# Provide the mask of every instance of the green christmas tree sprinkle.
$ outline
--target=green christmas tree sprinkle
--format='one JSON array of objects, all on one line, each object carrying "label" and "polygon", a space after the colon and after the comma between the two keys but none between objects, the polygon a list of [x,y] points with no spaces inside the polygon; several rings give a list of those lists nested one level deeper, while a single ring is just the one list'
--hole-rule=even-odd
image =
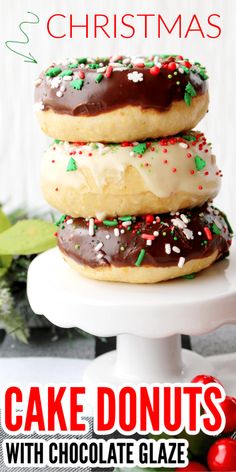
[{"label": "green christmas tree sprinkle", "polygon": [[52,78],[55,77],[62,72],[62,69],[58,67],[52,67],[54,68],[50,68],[46,73],[46,76],[48,76]]},{"label": "green christmas tree sprinkle", "polygon": [[84,84],[84,80],[82,79],[76,79],[70,82],[70,86],[77,90],[81,90]]},{"label": "green christmas tree sprinkle", "polygon": [[147,147],[146,143],[139,143],[139,144],[133,147],[133,152],[136,154],[144,154],[147,148]]},{"label": "green christmas tree sprinkle", "polygon": [[200,171],[205,168],[206,164],[206,161],[199,156],[197,154],[195,157],[195,162],[196,168],[199,172]]},{"label": "green christmas tree sprinkle", "polygon": [[67,169],[67,172],[76,171],[78,168],[77,164],[74,158],[71,157],[68,163],[67,167],[66,171]]}]

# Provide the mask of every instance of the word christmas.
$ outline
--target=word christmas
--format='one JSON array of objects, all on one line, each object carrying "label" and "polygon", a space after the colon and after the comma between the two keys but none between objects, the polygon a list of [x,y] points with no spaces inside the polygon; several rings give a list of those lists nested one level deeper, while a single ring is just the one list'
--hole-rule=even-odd
[{"label": "word christmas", "polygon": [[68,38],[89,38],[94,39],[104,37],[112,39],[119,38],[129,39],[138,36],[146,38],[158,39],[171,35],[177,38],[190,38],[199,39],[204,38],[217,39],[221,34],[222,30],[220,25],[221,21],[221,16],[216,13],[212,13],[206,18],[201,18],[195,14],[186,18],[184,15],[180,14],[173,18],[165,18],[162,14],[148,13],[135,14],[127,13],[120,16],[115,14],[108,17],[106,14],[97,14],[91,15],[87,14],[82,17],[71,14],[66,15],[62,12],[58,12],[51,15],[47,22],[47,30],[50,36],[57,39]]}]

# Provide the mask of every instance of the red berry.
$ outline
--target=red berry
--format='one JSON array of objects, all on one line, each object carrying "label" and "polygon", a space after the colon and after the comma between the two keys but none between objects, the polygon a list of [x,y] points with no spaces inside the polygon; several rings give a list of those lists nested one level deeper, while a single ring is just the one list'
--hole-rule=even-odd
[{"label": "red berry", "polygon": [[154,66],[150,68],[150,73],[153,75],[158,75],[160,72],[160,68],[156,66]]},{"label": "red berry", "polygon": [[176,70],[177,67],[175,62],[171,62],[169,63],[168,64],[168,69],[172,71]]},{"label": "red berry", "polygon": [[183,468],[178,468],[174,470],[177,472],[185,471],[190,472],[204,472],[208,470],[205,466],[198,462],[194,461],[190,461],[188,465],[189,466],[187,466]]},{"label": "red berry", "polygon": [[230,433],[236,430],[236,399],[232,397],[228,396],[227,395],[225,399],[221,404],[221,406],[225,415],[226,421],[225,430],[224,428],[224,433]]},{"label": "red berry", "polygon": [[217,383],[221,385],[222,385],[220,381],[216,378],[212,376],[208,375],[207,375],[201,374],[203,375],[198,375],[191,380],[192,383],[201,383],[205,385],[209,384],[210,383]]},{"label": "red berry", "polygon": [[150,214],[149,214],[145,216],[145,220],[147,224],[151,224],[154,220],[154,216]]},{"label": "red berry", "polygon": [[230,438],[224,438],[215,442],[211,447],[208,452],[207,459],[208,466],[210,471],[215,472],[236,472],[236,441]]}]

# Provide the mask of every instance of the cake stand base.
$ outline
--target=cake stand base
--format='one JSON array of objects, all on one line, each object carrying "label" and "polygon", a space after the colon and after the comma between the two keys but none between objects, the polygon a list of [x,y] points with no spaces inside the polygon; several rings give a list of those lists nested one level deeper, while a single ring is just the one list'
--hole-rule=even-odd
[{"label": "cake stand base", "polygon": [[211,331],[226,323],[236,323],[236,251],[233,246],[229,260],[224,260],[215,264],[192,280],[179,279],[154,285],[137,285],[117,283],[101,282],[84,278],[68,266],[57,249],[48,251],[35,258],[30,266],[28,274],[28,297],[34,313],[45,315],[55,325],[66,328],[76,327],[100,337],[117,336],[117,351],[106,354],[93,361],[86,372],[85,379],[91,385],[107,382],[115,384],[125,383],[181,382],[188,381],[199,373],[214,374],[214,370],[208,360],[192,352],[181,350],[180,334],[197,335]]},{"label": "cake stand base", "polygon": [[212,375],[214,374],[214,367],[207,359],[193,352],[181,348],[181,339],[180,335],[175,335],[165,338],[153,339],[124,334],[117,337],[117,350],[101,355],[92,362],[87,369],[84,375],[84,380],[87,385],[110,383],[114,385],[118,385],[127,382],[134,384],[144,382],[149,383],[160,382],[188,382],[195,376],[203,372]]}]

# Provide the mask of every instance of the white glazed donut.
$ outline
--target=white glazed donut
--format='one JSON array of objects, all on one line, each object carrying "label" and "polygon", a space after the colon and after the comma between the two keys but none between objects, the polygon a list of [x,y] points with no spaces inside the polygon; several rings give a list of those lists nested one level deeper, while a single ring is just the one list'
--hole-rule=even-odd
[{"label": "white glazed donut", "polygon": [[148,213],[163,213],[189,207],[194,207],[214,198],[219,191],[221,174],[216,165],[215,158],[203,133],[191,131],[181,136],[163,139],[153,142],[137,143],[124,143],[120,145],[106,145],[99,143],[82,144],[61,142],[52,144],[45,153],[43,158],[41,184],[44,197],[50,205],[64,214],[69,214],[74,217],[88,217],[95,216],[99,218],[107,216],[126,215],[138,215]]}]

